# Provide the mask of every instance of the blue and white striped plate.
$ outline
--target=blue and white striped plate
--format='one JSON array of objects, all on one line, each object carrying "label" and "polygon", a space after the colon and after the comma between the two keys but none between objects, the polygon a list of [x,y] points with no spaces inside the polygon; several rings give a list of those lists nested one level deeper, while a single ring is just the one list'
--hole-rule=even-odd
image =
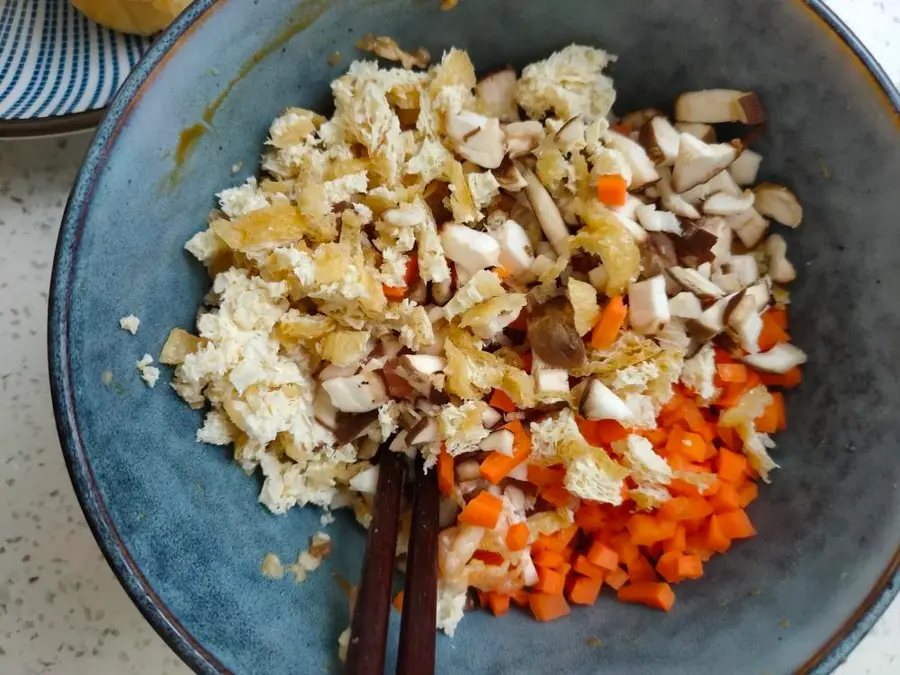
[{"label": "blue and white striped plate", "polygon": [[0,138],[58,134],[94,127],[102,117],[103,110],[151,42],[150,38],[125,35],[108,30],[89,20],[66,0],[0,0]]}]

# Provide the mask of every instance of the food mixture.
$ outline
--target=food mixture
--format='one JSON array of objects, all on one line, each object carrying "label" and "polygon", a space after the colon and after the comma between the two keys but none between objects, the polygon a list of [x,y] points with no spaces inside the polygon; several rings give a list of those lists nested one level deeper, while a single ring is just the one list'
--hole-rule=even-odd
[{"label": "food mixture", "polygon": [[[543,622],[569,614],[571,604],[591,605],[606,586],[622,600],[669,610],[675,598],[670,585],[699,577],[710,558],[756,532],[745,510],[775,468],[770,434],[785,428],[784,389],[799,385],[805,353],[789,343],[786,284],[795,278],[782,236],[770,232],[771,221],[797,228],[802,207],[788,188],[755,181],[762,157],[748,147],[764,120],[763,104],[752,91],[708,90],[685,93],[674,100],[674,117],[650,108],[615,117],[613,83],[603,72],[615,58],[598,49],[573,45],[523,69],[489,72],[479,80],[467,53],[454,48],[428,70],[428,53],[407,54],[388,38],[370,38],[369,48],[408,67],[385,69],[373,61],[357,61],[332,84],[335,112],[331,118],[291,107],[272,123],[259,176],[220,193],[208,226],[185,245],[207,268],[213,281],[192,333],[175,328],[158,360],[176,366],[172,386],[189,405],[209,409],[197,440],[234,447],[234,458],[247,473],[263,472],[262,503],[275,514],[312,504],[327,511],[349,507],[364,526],[371,520],[379,445],[423,459],[427,470],[437,472],[442,495],[438,626],[451,635],[474,598],[497,616],[518,604]],[[406,512],[398,554],[403,564],[410,521]]]}]

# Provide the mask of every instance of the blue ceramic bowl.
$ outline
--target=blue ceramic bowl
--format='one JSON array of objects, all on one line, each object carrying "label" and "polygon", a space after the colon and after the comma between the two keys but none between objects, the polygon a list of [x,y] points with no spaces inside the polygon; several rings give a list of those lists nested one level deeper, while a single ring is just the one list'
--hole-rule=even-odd
[{"label": "blue ceramic bowl", "polygon": [[[49,315],[51,377],[59,432],[76,490],[100,545],[124,586],[153,626],[193,668],[202,673],[322,673],[336,668],[336,639],[348,622],[347,602],[331,573],[357,580],[363,547],[363,533],[346,517],[335,524],[336,554],[303,586],[267,581],[258,571],[265,552],[294,556],[320,524],[318,512],[300,509],[276,518],[255,502],[259,485],[230,461],[228,452],[194,443],[200,415],[183,404],[164,383],[151,392],[138,378],[134,363],[145,351],[157,355],[171,326],[190,326],[208,283],[204,271],[181,248],[203,226],[215,192],[253,172],[270,121],[288,105],[327,109],[330,83],[342,70],[326,61],[337,50],[349,61],[359,36],[372,31],[436,53],[452,45],[468,48],[480,70],[532,61],[572,42],[599,45],[621,56],[615,68],[620,110],[669,103],[682,90],[720,86],[754,89],[766,104],[770,124],[758,148],[765,157],[763,177],[792,184],[806,207],[805,225],[787,237],[801,276],[793,293],[792,334],[811,355],[803,386],[789,397],[790,430],[778,441],[781,469],[750,510],[761,534],[709,564],[703,581],[680,586],[675,610],[668,615],[607,600],[547,626],[516,612],[498,621],[479,611],[467,616],[454,640],[439,639],[439,672],[639,675],[682,672],[743,674],[829,672],[846,656],[897,592],[900,533],[900,382],[896,368],[900,360],[900,226],[900,96],[856,38],[819,2],[748,1],[462,0],[453,12],[439,13],[437,0],[268,0],[261,2],[199,0],[150,51],[110,109],[76,182],[59,239]],[[144,322],[136,338],[117,330],[117,319],[133,312]],[[603,647],[587,647],[588,638],[601,638]]]}]

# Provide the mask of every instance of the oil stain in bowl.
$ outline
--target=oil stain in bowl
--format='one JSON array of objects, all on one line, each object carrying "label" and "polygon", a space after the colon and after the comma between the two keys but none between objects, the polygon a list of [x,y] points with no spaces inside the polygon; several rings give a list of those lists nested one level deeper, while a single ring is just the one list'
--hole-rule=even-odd
[{"label": "oil stain in bowl", "polygon": [[174,167],[162,181],[161,192],[166,192],[176,187],[182,177],[182,170],[199,141],[208,133],[214,130],[214,119],[220,108],[230,95],[237,84],[268,56],[286,44],[296,35],[312,25],[332,4],[331,0],[315,0],[305,3],[298,9],[285,28],[279,32],[268,41],[243,64],[236,76],[229,81],[224,88],[205,109],[199,121],[183,129],[179,134],[179,139],[174,154]]}]

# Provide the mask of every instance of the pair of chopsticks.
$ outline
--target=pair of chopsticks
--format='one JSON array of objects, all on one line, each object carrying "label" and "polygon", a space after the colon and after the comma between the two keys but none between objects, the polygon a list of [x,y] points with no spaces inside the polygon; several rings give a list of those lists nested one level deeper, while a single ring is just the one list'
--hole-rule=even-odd
[{"label": "pair of chopsticks", "polygon": [[[368,534],[362,574],[352,619],[346,666],[346,675],[383,675],[387,640],[396,544],[398,536],[400,509],[406,469],[406,455],[389,450],[385,442],[380,451],[379,475],[373,515]],[[439,523],[439,494],[436,469],[425,475],[421,457],[417,457],[414,464],[415,470],[413,508],[397,663],[397,675],[430,675],[434,673],[437,599],[437,546]]]}]

